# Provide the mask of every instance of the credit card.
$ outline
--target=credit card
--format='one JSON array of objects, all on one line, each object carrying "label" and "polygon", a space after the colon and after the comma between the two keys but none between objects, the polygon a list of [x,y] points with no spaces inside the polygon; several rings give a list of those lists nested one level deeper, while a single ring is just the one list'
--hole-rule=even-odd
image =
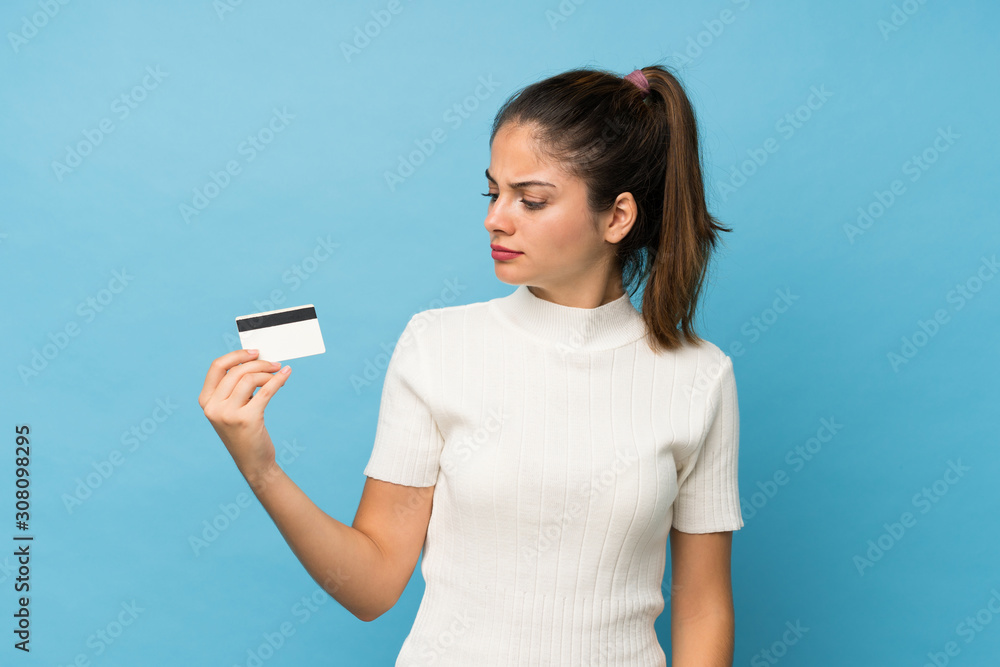
[{"label": "credit card", "polygon": [[235,317],[241,343],[243,349],[259,349],[257,359],[276,362],[325,353],[325,347],[313,303],[305,305]]}]

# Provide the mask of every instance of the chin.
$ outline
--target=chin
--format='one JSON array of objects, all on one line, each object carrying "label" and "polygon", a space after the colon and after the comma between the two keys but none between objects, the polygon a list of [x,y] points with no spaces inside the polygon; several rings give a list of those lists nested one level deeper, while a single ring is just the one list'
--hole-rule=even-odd
[{"label": "chin", "polygon": [[495,276],[502,282],[511,285],[516,286],[524,284],[532,284],[533,276],[522,270],[517,270],[512,267],[506,266],[495,266]]}]

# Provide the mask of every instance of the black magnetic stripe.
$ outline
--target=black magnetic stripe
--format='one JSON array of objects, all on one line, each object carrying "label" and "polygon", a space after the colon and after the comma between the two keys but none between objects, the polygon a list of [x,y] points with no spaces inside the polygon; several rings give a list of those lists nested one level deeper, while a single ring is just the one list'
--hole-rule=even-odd
[{"label": "black magnetic stripe", "polygon": [[270,327],[317,318],[316,312],[314,307],[305,307],[297,309],[265,315],[258,317],[253,317],[237,320],[238,331],[242,332]]}]

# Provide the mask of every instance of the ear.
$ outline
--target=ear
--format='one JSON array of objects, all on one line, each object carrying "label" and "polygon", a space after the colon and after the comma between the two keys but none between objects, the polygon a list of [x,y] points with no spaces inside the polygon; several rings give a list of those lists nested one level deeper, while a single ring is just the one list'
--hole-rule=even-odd
[{"label": "ear", "polygon": [[612,206],[606,225],[604,235],[604,240],[610,243],[618,243],[629,233],[637,218],[637,205],[631,193],[626,192],[619,195]]}]

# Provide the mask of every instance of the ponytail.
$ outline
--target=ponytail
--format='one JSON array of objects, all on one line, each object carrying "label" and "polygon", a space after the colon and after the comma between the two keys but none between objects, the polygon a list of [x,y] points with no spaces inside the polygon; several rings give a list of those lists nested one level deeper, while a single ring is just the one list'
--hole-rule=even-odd
[{"label": "ponytail", "polygon": [[646,247],[649,259],[648,277],[643,295],[641,310],[651,337],[663,348],[672,349],[682,344],[682,337],[695,343],[701,340],[694,330],[694,318],[712,253],[719,240],[719,232],[733,230],[721,225],[708,211],[705,197],[695,114],[687,96],[677,79],[665,69],[655,67],[642,70],[650,83],[654,122],[663,124],[666,142],[662,147],[666,163],[663,176],[662,214],[658,222],[659,232]]}]

